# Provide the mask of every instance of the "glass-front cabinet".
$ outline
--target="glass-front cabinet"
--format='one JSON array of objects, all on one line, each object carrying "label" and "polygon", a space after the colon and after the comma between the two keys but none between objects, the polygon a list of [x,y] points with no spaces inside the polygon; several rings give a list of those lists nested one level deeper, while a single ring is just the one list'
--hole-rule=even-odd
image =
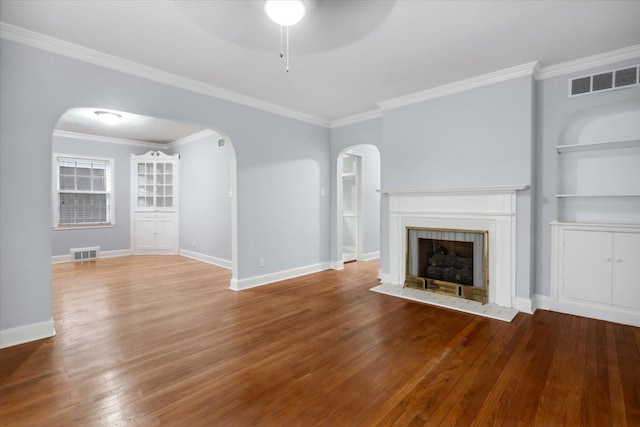
[{"label": "glass-front cabinet", "polygon": [[154,161],[146,160],[138,160],[136,164],[136,176],[137,180],[136,189],[136,208],[139,210],[167,210],[171,211],[175,209],[174,192],[174,175],[176,170],[175,165],[176,160],[158,160]]},{"label": "glass-front cabinet", "polygon": [[173,254],[178,253],[178,189],[179,155],[168,155],[158,151],[150,151],[143,155],[131,155],[132,194],[132,230],[132,247],[135,254]]}]

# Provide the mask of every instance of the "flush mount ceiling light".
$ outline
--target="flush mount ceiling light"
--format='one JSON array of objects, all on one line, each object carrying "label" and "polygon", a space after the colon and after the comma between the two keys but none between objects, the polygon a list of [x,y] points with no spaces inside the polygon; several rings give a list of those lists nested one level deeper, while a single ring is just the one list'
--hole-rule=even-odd
[{"label": "flush mount ceiling light", "polygon": [[302,2],[298,0],[267,0],[265,4],[265,10],[269,18],[276,23],[282,26],[290,26],[299,22],[305,14],[305,8]]},{"label": "flush mount ceiling light", "polygon": [[[280,57],[286,59],[286,71],[289,72],[289,26],[294,25],[302,19],[305,13],[305,7],[302,1],[298,0],[267,0],[265,3],[265,11],[268,17],[277,24],[280,25]],[[285,52],[283,52],[283,27],[286,27],[286,45]]]},{"label": "flush mount ceiling light", "polygon": [[111,125],[117,123],[118,121],[122,116],[119,114],[111,112],[105,111],[95,111],[95,113],[100,121],[101,121],[106,124],[110,124]]}]

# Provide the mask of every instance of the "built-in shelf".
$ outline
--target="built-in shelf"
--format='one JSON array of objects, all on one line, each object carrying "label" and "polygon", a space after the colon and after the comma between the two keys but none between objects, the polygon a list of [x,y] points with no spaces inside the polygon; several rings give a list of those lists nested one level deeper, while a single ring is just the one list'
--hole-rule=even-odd
[{"label": "built-in shelf", "polygon": [[631,193],[619,194],[613,193],[609,194],[601,193],[596,193],[594,194],[557,194],[556,197],[559,198],[592,198],[615,197],[640,197],[640,193]]},{"label": "built-in shelf", "polygon": [[418,195],[442,193],[489,193],[493,194],[502,193],[511,193],[516,191],[525,190],[531,187],[527,184],[521,185],[503,185],[474,187],[456,187],[434,188],[420,188],[398,189],[382,189],[378,190],[381,194],[396,195]]},{"label": "built-in shelf", "polygon": [[596,143],[580,144],[562,145],[556,147],[557,153],[564,153],[586,151],[590,151],[610,149],[615,149],[636,147],[640,147],[640,138],[635,140],[613,141],[602,142]]},{"label": "built-in shelf", "polygon": [[343,179],[355,179],[356,175],[355,173],[343,173],[342,176]]}]

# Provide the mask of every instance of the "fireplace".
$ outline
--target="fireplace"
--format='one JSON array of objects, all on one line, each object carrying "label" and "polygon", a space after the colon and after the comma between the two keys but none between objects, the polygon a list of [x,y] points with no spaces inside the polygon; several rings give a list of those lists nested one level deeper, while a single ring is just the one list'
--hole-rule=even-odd
[{"label": "fireplace", "polygon": [[[470,232],[481,230],[485,237],[486,255],[485,261],[487,282],[485,293],[487,303],[503,307],[516,308],[515,284],[516,280],[516,191],[528,189],[526,185],[508,185],[506,186],[451,188],[412,189],[393,189],[381,190],[381,193],[387,196],[386,205],[388,224],[388,263],[381,272],[381,279],[385,284],[398,286],[401,290],[408,277],[415,274],[408,274],[407,255],[408,240],[407,235],[407,228],[447,230],[455,230]],[[466,305],[474,302],[472,301],[424,292],[426,296],[452,300],[452,308],[457,309],[454,305]],[[480,288],[475,282],[473,286],[454,284],[461,286],[463,290]],[[435,237],[440,240],[462,240],[455,239]]]},{"label": "fireplace", "polygon": [[485,304],[488,299],[488,231],[415,227],[406,227],[406,275],[404,286],[456,297],[478,301]]}]

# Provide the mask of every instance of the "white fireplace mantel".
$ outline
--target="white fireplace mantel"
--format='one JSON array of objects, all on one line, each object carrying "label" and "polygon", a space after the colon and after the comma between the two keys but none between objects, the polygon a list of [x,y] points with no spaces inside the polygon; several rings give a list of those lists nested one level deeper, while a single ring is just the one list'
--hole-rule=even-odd
[{"label": "white fireplace mantel", "polygon": [[406,232],[407,227],[440,228],[467,230],[488,230],[489,268],[489,302],[506,307],[515,308],[516,191],[528,189],[529,185],[504,185],[499,186],[411,189],[388,189],[379,191],[389,196],[389,275],[383,275],[383,282],[402,286],[405,278],[407,237]]}]

